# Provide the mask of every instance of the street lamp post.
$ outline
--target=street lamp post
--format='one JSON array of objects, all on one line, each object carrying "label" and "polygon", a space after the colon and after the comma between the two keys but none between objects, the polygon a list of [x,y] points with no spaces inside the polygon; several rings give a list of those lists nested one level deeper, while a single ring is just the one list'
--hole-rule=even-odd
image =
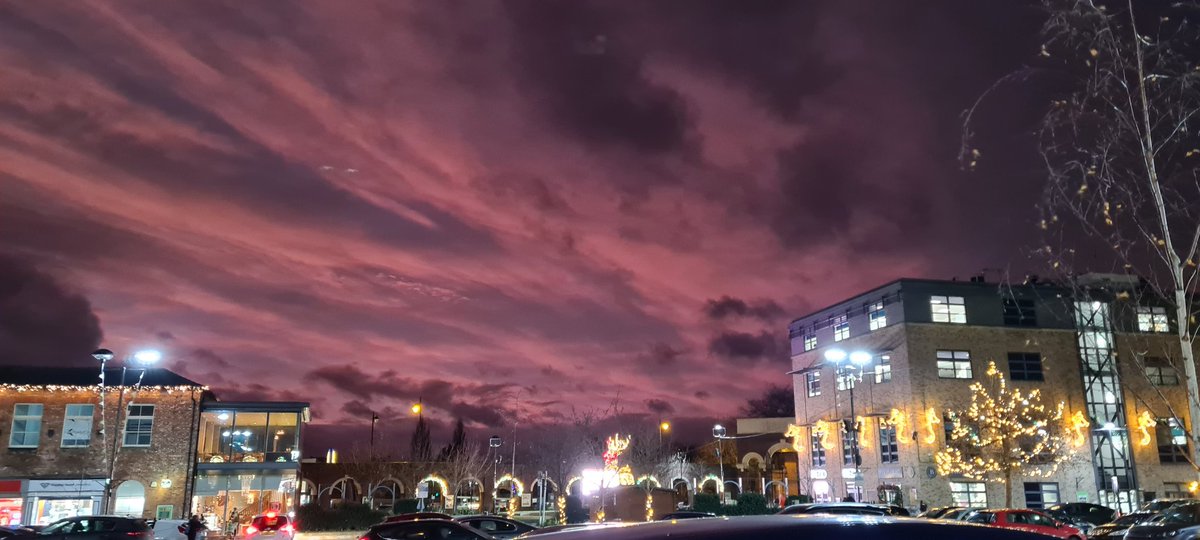
[{"label": "street lamp post", "polygon": [[661,420],[659,427],[659,446],[661,451],[663,444],[663,440],[664,434],[669,432],[671,427],[669,422],[665,420]]},{"label": "street lamp post", "polygon": [[100,442],[109,450],[104,457],[107,461],[104,491],[102,502],[102,511],[106,513],[110,512],[113,489],[113,483],[119,447],[118,442],[123,430],[119,428],[128,418],[127,410],[122,421],[122,411],[125,407],[124,399],[130,362],[136,363],[139,373],[134,388],[135,395],[140,386],[149,367],[161,360],[162,356],[158,350],[144,350],[138,351],[126,358],[122,366],[117,408],[117,425],[112,438],[111,446],[108,445],[105,428],[107,423],[105,391],[107,362],[116,356],[109,349],[98,349],[92,353],[93,358],[101,362],[100,375],[100,398],[102,421],[101,435],[106,438]]},{"label": "street lamp post", "polygon": [[713,428],[713,435],[716,440],[716,454],[718,462],[718,466],[720,471],[720,480],[721,484],[717,492],[720,501],[723,506],[725,500],[724,494],[725,486],[725,481],[724,466],[721,452],[722,440],[727,436],[727,431],[725,427],[720,424],[716,424]]},{"label": "street lamp post", "polygon": [[854,468],[854,479],[856,486],[856,500],[861,500],[861,493],[863,477],[860,470],[861,458],[859,451],[859,438],[860,428],[856,417],[854,390],[858,380],[861,380],[861,374],[864,367],[872,362],[873,356],[870,352],[856,350],[849,353],[842,349],[836,348],[825,351],[824,358],[834,364],[840,381],[843,361],[849,360],[852,365],[858,367],[859,372],[858,376],[854,375],[850,368],[846,368],[850,378],[848,386],[850,395],[850,420],[844,424],[846,430],[851,436],[851,458]]},{"label": "street lamp post", "polygon": [[498,493],[498,468],[500,456],[499,449],[502,445],[502,438],[496,434],[489,438],[489,447],[493,454],[493,493],[492,510],[495,511],[496,505],[495,497]]}]

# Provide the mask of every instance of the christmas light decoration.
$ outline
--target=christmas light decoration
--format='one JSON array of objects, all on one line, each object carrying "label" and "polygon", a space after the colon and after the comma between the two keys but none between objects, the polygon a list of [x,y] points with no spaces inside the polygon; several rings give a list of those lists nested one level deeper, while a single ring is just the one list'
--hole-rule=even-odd
[{"label": "christmas light decoration", "polygon": [[[39,393],[43,392],[60,393],[84,392],[97,394],[101,391],[98,385],[79,386],[75,385],[37,385],[0,383],[0,393],[8,392],[23,393]],[[199,391],[209,391],[209,386],[189,386],[185,385],[169,386],[149,386],[143,385],[139,387],[138,393],[164,393],[169,394]],[[119,388],[119,385],[106,385],[107,389]],[[130,389],[134,385],[125,385]]]},{"label": "christmas light decoration", "polygon": [[906,436],[908,423],[907,415],[898,409],[892,408],[886,421],[889,426],[895,428],[898,443],[910,443],[911,439]]},{"label": "christmas light decoration", "polygon": [[1140,446],[1147,446],[1152,443],[1153,438],[1151,430],[1157,427],[1157,419],[1147,410],[1141,412],[1137,418],[1138,430],[1142,437],[1138,442]]},{"label": "christmas light decoration", "polygon": [[833,442],[831,441],[830,436],[832,429],[831,423],[823,420],[818,420],[812,428],[814,437],[817,437],[823,449],[828,450],[833,450],[834,448]]},{"label": "christmas light decoration", "polygon": [[717,475],[713,474],[707,474],[702,480],[698,486],[698,490],[705,484],[710,481],[713,481],[716,487],[716,491],[719,493],[722,489],[721,480]]},{"label": "christmas light decoration", "polygon": [[1076,448],[1080,448],[1087,443],[1088,430],[1090,429],[1091,423],[1085,414],[1081,411],[1076,411],[1069,416],[1067,422],[1067,428],[1071,438],[1072,445]]},{"label": "christmas light decoration", "polygon": [[870,426],[867,419],[862,416],[857,416],[856,421],[858,431],[859,429],[858,442],[858,447],[861,449],[871,447],[872,438],[870,434]]},{"label": "christmas light decoration", "polygon": [[514,519],[516,515],[519,510],[519,497],[509,497],[506,515],[508,519]]},{"label": "christmas light decoration", "polygon": [[942,422],[941,418],[933,408],[928,408],[925,412],[925,419],[926,435],[923,441],[927,444],[935,444],[937,440],[937,433]]},{"label": "christmas light decoration", "polygon": [[794,424],[789,424],[785,436],[792,439],[792,449],[798,453],[805,449],[802,442],[804,439],[803,428]]},{"label": "christmas light decoration", "polygon": [[566,524],[566,496],[559,496],[557,500],[558,524]]},{"label": "christmas light decoration", "polygon": [[525,490],[523,483],[518,479],[509,474],[505,474],[495,481],[494,486],[494,490],[498,491],[499,487],[506,481],[511,481],[515,489],[515,496],[519,497]]},{"label": "christmas light decoration", "polygon": [[647,474],[641,476],[636,479],[636,485],[641,485],[645,482],[649,482],[653,484],[657,487],[661,487],[661,484],[657,478],[652,475]]},{"label": "christmas light decoration", "polygon": [[943,475],[961,475],[971,479],[998,482],[1005,484],[1005,506],[1012,506],[1011,488],[1013,476],[1042,478],[1054,475],[1060,464],[1067,460],[1073,451],[1069,435],[1064,428],[1064,402],[1050,407],[1042,403],[1040,390],[1035,389],[1025,393],[1018,388],[1010,388],[993,361],[986,370],[987,388],[980,382],[971,383],[971,404],[965,412],[950,417],[952,431],[944,449],[934,454],[937,471]]},{"label": "christmas light decoration", "polygon": [[443,496],[448,496],[450,492],[448,488],[448,484],[446,480],[435,474],[430,474],[417,483],[417,493],[419,493],[419,486],[427,482],[433,482],[439,485]]},{"label": "christmas light decoration", "polygon": [[606,442],[606,450],[602,455],[604,462],[605,468],[616,469],[619,455],[625,451],[630,445],[631,437],[628,436],[622,439],[619,434],[608,438]]},{"label": "christmas light decoration", "polygon": [[647,493],[646,497],[645,510],[645,521],[653,521],[654,516],[653,503],[653,497],[651,493]]},{"label": "christmas light decoration", "polygon": [[572,476],[568,481],[564,493],[570,494],[571,487],[576,483],[580,481],[583,478],[580,476]]}]

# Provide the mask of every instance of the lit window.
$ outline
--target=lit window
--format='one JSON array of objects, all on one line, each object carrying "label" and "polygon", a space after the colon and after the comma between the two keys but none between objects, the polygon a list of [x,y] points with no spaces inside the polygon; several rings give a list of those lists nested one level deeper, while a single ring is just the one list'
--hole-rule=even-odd
[{"label": "lit window", "polygon": [[149,447],[151,442],[153,427],[154,406],[131,404],[128,409],[123,440],[123,446],[130,447]]},{"label": "lit window", "polygon": [[961,507],[974,507],[978,508],[987,507],[986,488],[984,482],[952,482],[949,483],[953,505]]},{"label": "lit window", "polygon": [[817,347],[817,339],[815,335],[810,334],[803,337],[803,343],[804,351],[811,351]]},{"label": "lit window", "polygon": [[936,353],[938,374],[939,378],[960,379],[970,379],[973,377],[970,360],[970,355],[968,351],[960,351],[938,350]]},{"label": "lit window", "polygon": [[820,375],[820,371],[812,371],[805,374],[806,381],[807,397],[815,397],[821,395]]},{"label": "lit window", "polygon": [[1060,498],[1059,487],[1057,483],[1034,482],[1024,482],[1024,488],[1027,507],[1033,509],[1043,509],[1057,504],[1061,502]]},{"label": "lit window", "polygon": [[1181,422],[1173,418],[1160,418],[1157,423],[1156,434],[1160,463],[1188,463],[1188,438]]},{"label": "lit window", "polygon": [[848,319],[847,315],[842,315],[833,319],[834,337],[835,342],[841,341],[849,338],[850,334]]},{"label": "lit window", "polygon": [[883,302],[877,302],[870,305],[868,309],[869,329],[872,331],[885,327],[887,324],[886,314]]},{"label": "lit window", "polygon": [[1033,300],[1006,298],[1003,301],[1003,320],[1005,325],[1010,326],[1021,326],[1032,327],[1037,326],[1037,322],[1035,304]]},{"label": "lit window", "polygon": [[1138,330],[1142,332],[1150,332],[1163,333],[1170,332],[1166,310],[1164,307],[1148,307],[1138,306],[1137,311]]},{"label": "lit window", "polygon": [[879,362],[875,367],[875,383],[885,383],[891,381],[892,377],[892,368],[889,354],[880,355]]},{"label": "lit window", "polygon": [[9,448],[36,448],[39,443],[43,405],[39,404],[15,404],[10,434]]},{"label": "lit window", "polygon": [[855,387],[857,376],[858,376],[853,368],[847,366],[836,370],[835,372],[836,378],[836,386],[838,391],[845,391]]},{"label": "lit window", "polygon": [[816,433],[811,434],[810,448],[812,449],[811,454],[811,462],[814,467],[824,467],[826,464],[826,455],[824,447],[821,442],[821,436]]},{"label": "lit window", "polygon": [[61,447],[67,448],[89,447],[93,423],[94,405],[88,404],[67,404],[65,410]]},{"label": "lit window", "polygon": [[895,427],[881,424],[879,431],[880,439],[880,449],[881,463],[886,464],[892,464],[899,463],[898,444]]},{"label": "lit window", "polygon": [[1043,367],[1041,357],[1039,353],[1008,353],[1008,359],[1010,379],[1016,381],[1044,381]]},{"label": "lit window", "polygon": [[1179,378],[1176,370],[1169,360],[1162,358],[1145,358],[1145,367],[1146,375],[1150,382],[1156,386],[1175,386],[1179,384]]},{"label": "lit window", "polygon": [[941,296],[935,295],[930,297],[931,313],[933,322],[964,324],[966,323],[966,313],[965,309],[964,298],[959,296]]}]

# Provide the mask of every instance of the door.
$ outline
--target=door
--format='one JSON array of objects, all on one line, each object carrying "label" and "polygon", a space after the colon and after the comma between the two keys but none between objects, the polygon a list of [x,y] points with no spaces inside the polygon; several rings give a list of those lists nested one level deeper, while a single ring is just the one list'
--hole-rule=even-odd
[{"label": "door", "polygon": [[1033,525],[1030,520],[1031,512],[1019,511],[1010,511],[1002,514],[1005,524],[1005,528],[1015,529],[1032,532],[1036,532]]},{"label": "door", "polygon": [[41,531],[38,536],[39,540],[66,540],[68,534],[72,533],[78,524],[78,520],[74,519],[64,519],[50,524]]}]

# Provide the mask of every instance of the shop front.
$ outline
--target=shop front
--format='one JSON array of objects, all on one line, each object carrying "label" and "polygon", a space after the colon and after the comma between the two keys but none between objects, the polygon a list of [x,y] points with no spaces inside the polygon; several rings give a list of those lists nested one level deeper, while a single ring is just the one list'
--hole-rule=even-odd
[{"label": "shop front", "polygon": [[240,530],[242,525],[248,524],[254,516],[268,512],[286,514],[294,511],[297,486],[297,471],[276,469],[241,469],[243,470],[202,471],[197,475],[194,488],[192,507],[204,520],[211,529],[230,534]]},{"label": "shop front", "polygon": [[25,525],[46,525],[58,520],[79,515],[95,514],[99,512],[104,490],[104,479],[31,479],[25,482],[23,513],[21,517]]},{"label": "shop front", "polygon": [[23,505],[24,501],[22,485],[22,481],[18,480],[0,480],[0,526],[9,526],[23,524]]}]

